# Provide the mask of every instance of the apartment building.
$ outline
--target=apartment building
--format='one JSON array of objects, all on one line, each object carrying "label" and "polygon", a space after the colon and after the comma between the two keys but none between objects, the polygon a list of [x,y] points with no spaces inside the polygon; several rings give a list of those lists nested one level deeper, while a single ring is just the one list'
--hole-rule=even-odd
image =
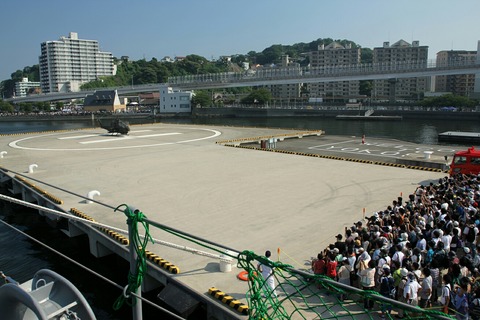
[{"label": "apartment building", "polygon": [[115,72],[112,53],[100,51],[98,41],[92,40],[79,39],[78,34],[74,32],[70,32],[68,37],[62,37],[56,41],[46,41],[41,44],[41,54],[39,58],[40,78],[41,88],[43,93],[58,92],[67,92],[78,91],[81,85],[92,80],[96,80],[102,76],[112,76]]},{"label": "apartment building", "polygon": [[[343,46],[337,42],[333,42],[326,46],[322,45],[319,46],[317,51],[313,51],[308,53],[310,61],[310,67],[315,68],[360,64],[361,60],[361,48],[352,48],[351,45]],[[344,99],[349,98],[355,98],[359,97],[360,81],[337,81],[335,82],[325,82],[308,84],[307,87],[310,98],[323,98],[323,101],[333,101],[340,98]]]},{"label": "apartment building", "polygon": [[[287,103],[294,102],[300,98],[301,88],[301,83],[289,83],[291,84],[272,85],[268,86],[268,90],[269,89],[275,102],[280,102]],[[285,76],[292,75],[296,75],[300,74],[300,64],[291,61],[288,55],[282,55],[279,65],[276,65],[275,68],[281,68]]]},{"label": "apartment building", "polygon": [[[469,96],[473,93],[475,85],[475,74],[464,74],[460,75],[451,75],[435,76],[435,92],[440,92],[451,93],[456,95]],[[453,50],[448,51],[441,51],[436,54],[436,65],[439,66],[455,63],[471,62],[475,63],[477,56],[477,51]]]},{"label": "apartment building", "polygon": [[18,82],[15,83],[15,93],[16,97],[26,97],[32,90],[34,94],[39,94],[40,92],[40,82],[32,82],[27,79],[29,78],[22,78],[22,81]]},{"label": "apartment building", "polygon": [[[430,83],[430,77],[420,77],[418,78],[404,78],[400,79],[394,78],[386,80],[375,80],[373,83],[372,98],[378,100],[387,100],[390,102],[420,99],[422,94],[426,91]],[[377,47],[373,49],[373,64],[390,63],[397,64],[406,63],[409,61],[420,61],[427,66],[428,54],[428,46],[420,46],[419,41],[414,41],[410,44],[402,39],[391,45],[389,42],[384,42],[382,47]]]}]

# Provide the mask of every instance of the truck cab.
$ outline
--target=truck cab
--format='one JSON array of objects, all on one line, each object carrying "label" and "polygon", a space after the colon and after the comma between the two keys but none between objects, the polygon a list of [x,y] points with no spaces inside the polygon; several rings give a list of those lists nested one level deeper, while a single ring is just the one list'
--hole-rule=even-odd
[{"label": "truck cab", "polygon": [[480,151],[475,149],[472,145],[472,147],[466,150],[457,152],[454,156],[452,162],[450,166],[450,175],[459,174],[480,174]]}]

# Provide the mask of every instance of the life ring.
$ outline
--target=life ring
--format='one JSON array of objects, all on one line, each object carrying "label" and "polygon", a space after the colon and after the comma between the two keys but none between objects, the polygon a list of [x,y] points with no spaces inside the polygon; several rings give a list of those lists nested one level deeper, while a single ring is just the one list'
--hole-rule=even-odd
[{"label": "life ring", "polygon": [[[237,276],[238,279],[244,281],[248,281],[249,279],[248,275],[248,271],[241,271]],[[256,272],[254,272],[254,275],[256,275]]]}]

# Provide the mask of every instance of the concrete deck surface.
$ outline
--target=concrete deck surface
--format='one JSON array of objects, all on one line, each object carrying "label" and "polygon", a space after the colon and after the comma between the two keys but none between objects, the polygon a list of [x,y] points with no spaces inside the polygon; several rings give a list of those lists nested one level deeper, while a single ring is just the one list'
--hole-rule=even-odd
[{"label": "concrete deck surface", "polygon": [[[128,137],[107,136],[104,129],[94,129],[0,137],[0,151],[8,151],[0,161],[2,167],[83,195],[94,189],[101,194],[94,199],[113,206],[127,204],[137,207],[150,219],[238,250],[252,250],[262,256],[267,249],[272,251],[274,260],[278,259],[299,269],[307,269],[310,259],[334,240],[334,236],[362,218],[364,207],[367,217],[377,210],[382,210],[401,194],[405,199],[418,185],[436,181],[446,174],[441,173],[382,166],[229,147],[214,143],[217,141],[297,132],[298,130],[157,124],[134,126]],[[207,294],[209,288],[213,286],[239,299],[244,299],[248,284],[235,278],[240,270],[234,266],[230,273],[219,272],[219,260],[199,256],[156,244],[146,248],[181,268],[181,273],[173,276],[199,292]],[[41,187],[64,201],[64,209],[76,208],[100,222],[127,229],[125,215],[94,203],[88,204],[82,199],[46,186]],[[208,250],[151,227],[152,237],[202,250]],[[33,173],[26,173],[30,164],[38,164]],[[314,143],[318,145],[325,137],[317,137]],[[295,139],[288,139],[289,144],[295,144]]]}]

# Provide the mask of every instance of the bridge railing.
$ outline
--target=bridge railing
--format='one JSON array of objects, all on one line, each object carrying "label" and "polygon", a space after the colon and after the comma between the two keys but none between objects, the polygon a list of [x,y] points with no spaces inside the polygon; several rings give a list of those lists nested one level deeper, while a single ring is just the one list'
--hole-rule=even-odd
[{"label": "bridge railing", "polygon": [[300,78],[308,78],[348,76],[363,74],[373,74],[398,73],[436,69],[437,70],[443,70],[459,68],[478,67],[475,61],[462,59],[445,61],[438,65],[435,60],[414,60],[376,63],[314,67],[276,67],[260,68],[253,70],[247,70],[243,72],[231,72],[211,74],[190,75],[171,77],[167,80],[170,85],[174,85],[208,83],[250,82],[256,80],[264,80]]}]

